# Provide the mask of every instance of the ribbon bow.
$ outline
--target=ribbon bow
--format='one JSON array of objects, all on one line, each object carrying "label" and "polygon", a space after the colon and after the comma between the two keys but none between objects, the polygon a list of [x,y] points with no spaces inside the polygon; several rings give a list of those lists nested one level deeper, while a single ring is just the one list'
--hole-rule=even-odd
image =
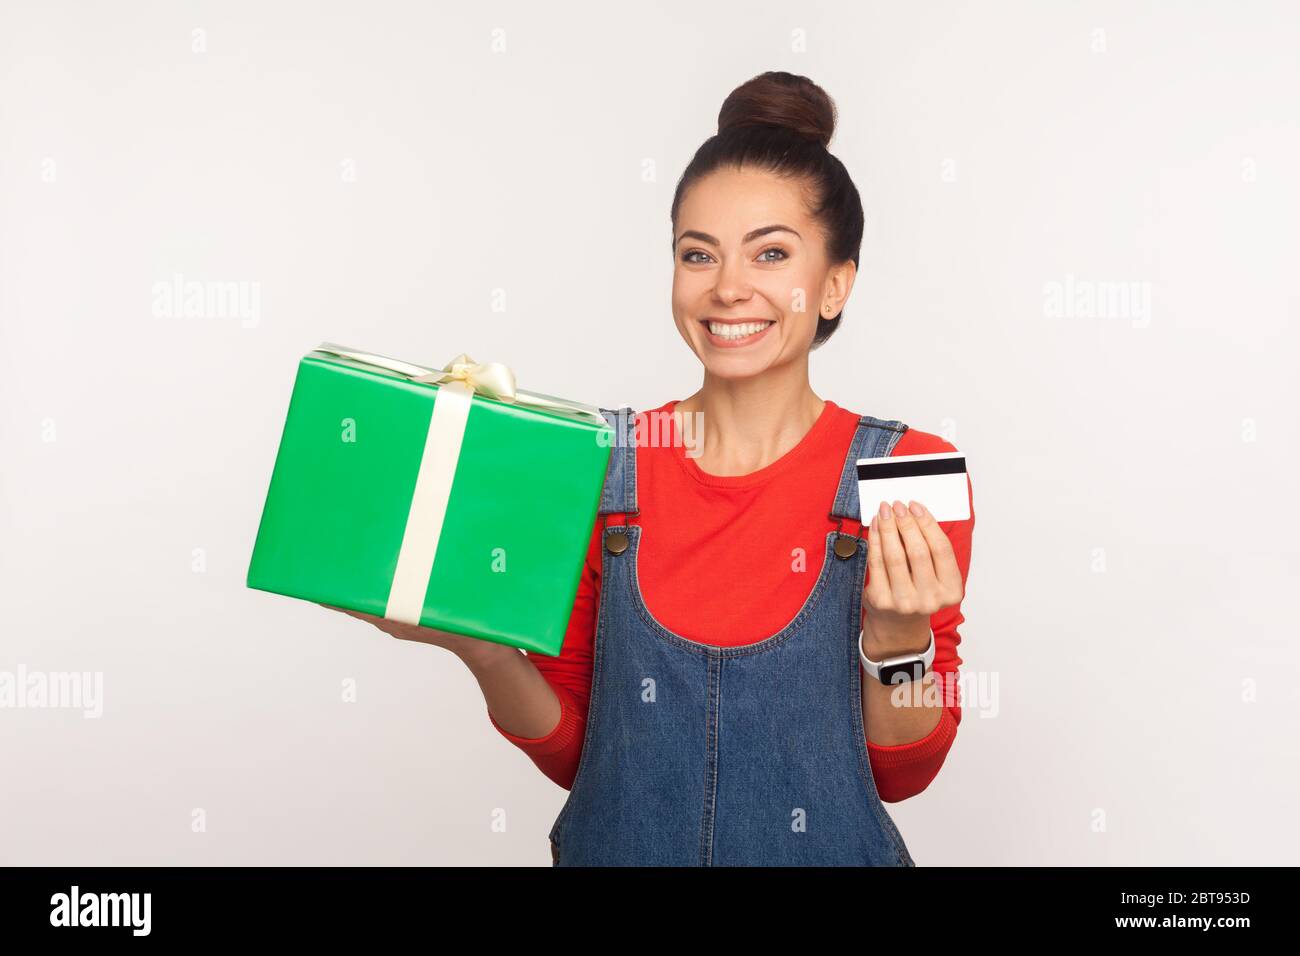
[{"label": "ribbon bow", "polygon": [[515,373],[506,364],[494,362],[476,363],[467,354],[461,354],[444,366],[441,372],[432,372],[415,377],[415,381],[425,384],[443,384],[450,381],[462,381],[478,394],[505,402],[514,403],[518,401]]}]

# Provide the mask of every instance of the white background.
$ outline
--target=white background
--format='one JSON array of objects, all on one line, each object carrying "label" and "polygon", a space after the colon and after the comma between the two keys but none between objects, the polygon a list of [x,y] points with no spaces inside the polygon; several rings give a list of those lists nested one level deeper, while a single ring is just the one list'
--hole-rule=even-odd
[{"label": "white background", "polygon": [[[460,352],[512,365],[525,388],[609,406],[653,407],[698,388],[701,369],[671,324],[669,207],[675,182],[733,87],[768,68],[807,74],[836,98],[841,123],[831,147],[855,176],[867,214],[861,273],[839,333],[812,358],[813,389],[846,407],[942,434],[969,455],[977,518],[962,645],[963,671],[997,679],[996,717],[967,707],[947,763],[926,792],[890,808],[918,864],[1282,864],[1297,855],[1295,544],[1297,262],[1300,16],[1289,3],[731,4],[535,5],[5,2],[0,22],[0,671],[102,671],[103,718],[57,709],[0,709],[0,864],[550,864],[546,833],[566,795],[491,728],[476,684],[456,658],[305,603],[245,589],[244,578],[298,358],[323,339],[439,366]],[[259,284],[259,319],[155,317],[153,286],[175,277]],[[1044,286],[1067,278],[1150,284],[1150,320],[1048,316]],[[339,702],[344,679],[357,681],[357,703]]]}]

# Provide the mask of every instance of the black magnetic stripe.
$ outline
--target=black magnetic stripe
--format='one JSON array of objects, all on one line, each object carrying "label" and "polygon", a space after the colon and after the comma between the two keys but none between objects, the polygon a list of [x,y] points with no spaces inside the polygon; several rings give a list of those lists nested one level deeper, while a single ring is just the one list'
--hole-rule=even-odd
[{"label": "black magnetic stripe", "polygon": [[967,471],[964,457],[949,458],[914,461],[883,462],[872,464],[857,464],[857,475],[859,480],[870,480],[903,477],[963,473]]}]

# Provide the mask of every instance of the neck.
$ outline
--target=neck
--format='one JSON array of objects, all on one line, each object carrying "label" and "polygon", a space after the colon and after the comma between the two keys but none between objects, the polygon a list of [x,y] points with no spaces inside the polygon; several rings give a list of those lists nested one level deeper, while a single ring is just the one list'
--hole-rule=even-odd
[{"label": "neck", "polygon": [[[824,402],[811,390],[806,363],[791,364],[756,377],[737,380],[714,377],[706,371],[702,388],[673,407],[679,433],[688,443],[687,452],[705,472],[719,476],[746,475],[771,464],[797,445],[813,426],[824,409]],[[683,425],[682,416],[691,416],[690,425]]]}]

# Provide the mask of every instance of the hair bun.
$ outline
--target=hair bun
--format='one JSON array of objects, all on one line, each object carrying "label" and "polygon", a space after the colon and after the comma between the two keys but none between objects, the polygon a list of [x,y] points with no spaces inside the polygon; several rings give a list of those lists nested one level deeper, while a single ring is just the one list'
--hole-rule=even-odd
[{"label": "hair bun", "polygon": [[745,126],[768,126],[788,129],[804,137],[816,140],[825,148],[829,143],[835,129],[836,113],[833,101],[821,87],[806,77],[782,71],[769,71],[754,77],[732,91],[721,106],[718,119],[718,133]]}]

